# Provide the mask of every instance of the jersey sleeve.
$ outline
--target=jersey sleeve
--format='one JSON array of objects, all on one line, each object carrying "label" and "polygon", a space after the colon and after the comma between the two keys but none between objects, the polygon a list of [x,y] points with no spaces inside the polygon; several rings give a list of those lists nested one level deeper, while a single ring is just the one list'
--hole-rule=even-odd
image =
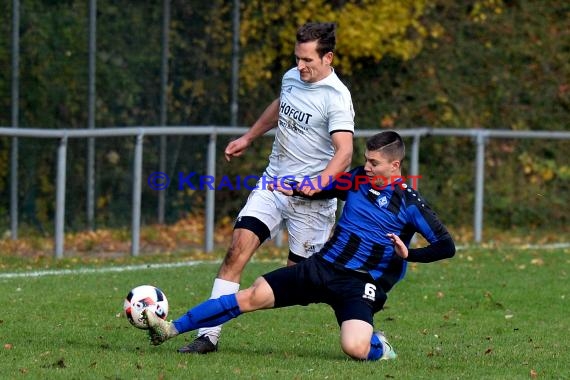
[{"label": "jersey sleeve", "polygon": [[354,133],[354,118],[355,114],[350,93],[348,90],[345,91],[334,92],[331,96],[328,108],[328,130],[330,134],[340,131],[346,131]]}]

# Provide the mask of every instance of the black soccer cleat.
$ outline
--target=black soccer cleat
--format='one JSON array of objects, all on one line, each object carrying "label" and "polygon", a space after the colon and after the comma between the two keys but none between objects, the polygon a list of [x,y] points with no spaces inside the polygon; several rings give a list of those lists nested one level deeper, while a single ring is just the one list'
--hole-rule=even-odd
[{"label": "black soccer cleat", "polygon": [[213,343],[206,335],[202,335],[197,338],[187,346],[182,347],[177,351],[180,353],[188,353],[205,354],[218,351],[218,345]]}]

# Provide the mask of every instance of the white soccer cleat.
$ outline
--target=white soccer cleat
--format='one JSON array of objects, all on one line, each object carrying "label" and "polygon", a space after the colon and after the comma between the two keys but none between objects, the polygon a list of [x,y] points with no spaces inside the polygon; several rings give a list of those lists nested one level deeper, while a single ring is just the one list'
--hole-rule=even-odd
[{"label": "white soccer cleat", "polygon": [[397,355],[394,350],[390,343],[387,340],[383,332],[379,331],[374,333],[378,337],[382,344],[383,352],[382,357],[378,360],[392,360],[397,358]]},{"label": "white soccer cleat", "polygon": [[148,326],[149,335],[151,344],[156,346],[162,344],[167,340],[174,337],[179,334],[171,321],[166,321],[157,316],[156,314],[145,309],[142,314]]}]

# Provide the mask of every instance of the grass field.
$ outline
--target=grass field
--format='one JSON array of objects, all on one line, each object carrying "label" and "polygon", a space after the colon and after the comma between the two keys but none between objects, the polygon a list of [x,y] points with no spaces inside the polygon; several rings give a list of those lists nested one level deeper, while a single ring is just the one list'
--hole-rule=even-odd
[{"label": "grass field", "polygon": [[[150,347],[144,331],[133,328],[121,314],[123,299],[131,287],[146,283],[155,284],[164,290],[170,300],[170,317],[175,318],[208,296],[218,264],[210,263],[178,267],[157,267],[156,263],[128,268],[106,263],[93,265],[92,271],[75,271],[86,266],[69,264],[68,271],[39,276],[12,275],[4,270],[0,274],[1,309],[0,314],[0,379],[32,378],[37,379],[194,379],[225,378],[282,379],[570,379],[570,249],[562,248],[549,250],[468,248],[457,252],[456,258],[440,263],[411,265],[407,276],[390,294],[385,310],[376,315],[376,328],[384,330],[399,356],[397,360],[388,362],[354,362],[340,351],[337,326],[331,310],[325,305],[263,311],[242,316],[225,325],[219,353],[203,356],[176,354],[176,349],[193,338],[193,333],[178,337],[158,347]],[[281,265],[277,262],[253,262],[247,267],[243,282],[249,285],[256,276]]]}]

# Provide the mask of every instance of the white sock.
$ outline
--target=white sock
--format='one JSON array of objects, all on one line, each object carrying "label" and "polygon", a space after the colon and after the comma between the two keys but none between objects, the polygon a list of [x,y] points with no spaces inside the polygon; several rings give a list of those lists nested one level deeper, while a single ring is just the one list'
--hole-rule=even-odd
[{"label": "white sock", "polygon": [[[210,299],[211,298],[218,298],[223,295],[238,293],[240,284],[218,278],[216,278],[213,285]],[[217,344],[221,332],[222,324],[214,327],[202,328],[198,330],[198,336],[206,335],[211,340],[213,344]]]}]

